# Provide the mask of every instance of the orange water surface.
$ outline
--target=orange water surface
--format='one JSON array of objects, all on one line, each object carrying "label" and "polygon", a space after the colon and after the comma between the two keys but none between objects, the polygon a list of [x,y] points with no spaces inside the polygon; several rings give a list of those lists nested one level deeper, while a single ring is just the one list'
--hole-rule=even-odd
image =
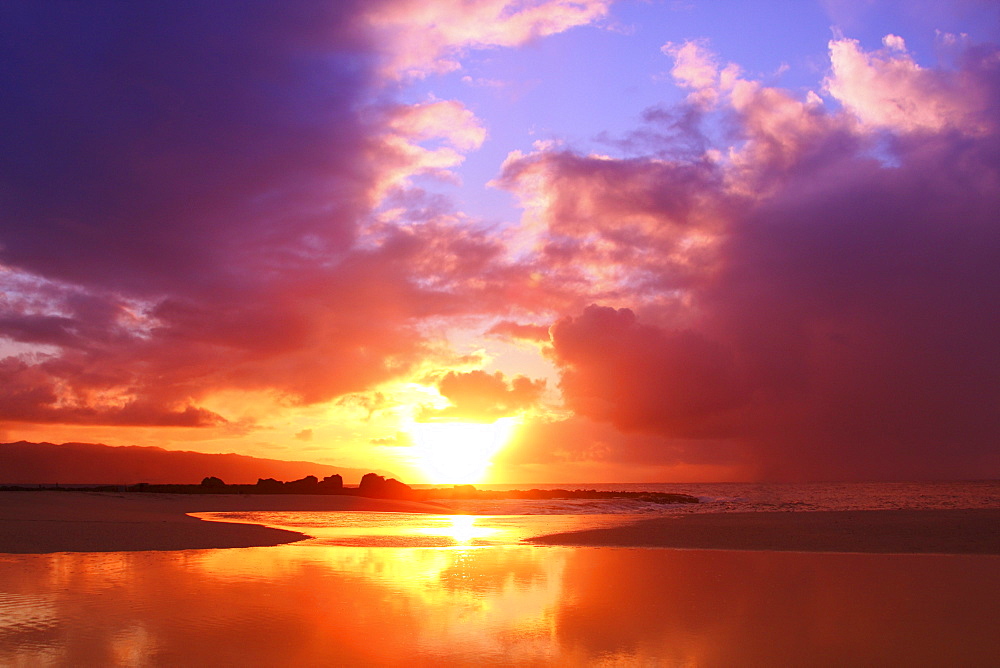
[{"label": "orange water surface", "polygon": [[1000,556],[818,554],[614,548],[574,548],[502,544],[473,546],[491,527],[460,522],[451,547],[369,547],[314,541],[264,548],[159,552],[0,555],[0,666],[367,666],[458,665],[563,666],[617,665],[696,666],[987,666],[1000,660]]}]

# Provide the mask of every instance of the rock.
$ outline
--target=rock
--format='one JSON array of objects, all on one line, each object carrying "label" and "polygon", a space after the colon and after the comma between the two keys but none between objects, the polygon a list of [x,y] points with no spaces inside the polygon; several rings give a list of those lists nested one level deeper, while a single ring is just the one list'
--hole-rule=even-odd
[{"label": "rock", "polygon": [[414,496],[413,490],[407,485],[395,479],[386,479],[382,476],[372,473],[363,475],[357,492],[362,496],[373,498],[400,499],[412,499]]},{"label": "rock", "polygon": [[325,493],[340,493],[343,489],[343,480],[341,475],[337,474],[325,477],[318,485],[320,490]]}]

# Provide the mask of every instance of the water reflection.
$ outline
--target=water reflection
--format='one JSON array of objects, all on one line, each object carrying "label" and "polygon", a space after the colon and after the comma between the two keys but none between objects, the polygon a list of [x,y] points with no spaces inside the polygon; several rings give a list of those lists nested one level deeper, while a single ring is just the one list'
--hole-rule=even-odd
[{"label": "water reflection", "polygon": [[1000,558],[731,552],[502,546],[470,547],[482,526],[463,520],[439,527],[441,534],[467,547],[438,548],[325,546],[319,542],[237,550],[0,556],[0,665],[186,665],[483,665],[990,665],[1000,653],[995,624],[1000,615]]},{"label": "water reflection", "polygon": [[472,515],[452,515],[447,517],[447,523],[440,527],[429,527],[423,530],[426,535],[443,535],[448,537],[457,545],[466,546],[470,545],[476,540],[481,540],[498,533],[499,529],[495,527],[484,526]]},{"label": "water reflection", "polygon": [[310,535],[309,545],[342,545],[390,547],[457,547],[514,545],[529,537],[582,529],[607,527],[629,522],[635,516],[623,515],[538,515],[530,516],[508,515],[439,515],[419,513],[361,512],[299,512],[260,511],[256,512],[217,512],[191,513],[196,517],[212,521],[253,523],[300,532]]}]

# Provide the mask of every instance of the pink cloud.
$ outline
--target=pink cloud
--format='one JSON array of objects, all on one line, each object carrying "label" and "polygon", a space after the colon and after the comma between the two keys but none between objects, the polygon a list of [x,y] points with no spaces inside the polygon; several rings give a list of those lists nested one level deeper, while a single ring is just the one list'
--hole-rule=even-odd
[{"label": "pink cloud", "polygon": [[417,0],[406,1],[374,6],[367,14],[367,20],[389,47],[385,68],[389,74],[399,76],[421,76],[433,72],[447,72],[461,67],[455,57],[465,49],[518,46],[534,39],[563,32],[571,28],[590,24],[604,17],[612,0],[533,0],[512,3],[505,0],[450,0],[430,3]]},{"label": "pink cloud", "polygon": [[[679,86],[692,90],[688,98],[688,102],[698,108],[708,109],[714,107],[720,97],[720,88],[724,86],[722,69],[717,62],[715,56],[703,41],[688,41],[680,44],[668,42],[660,50],[674,60],[674,65],[671,70],[671,75]],[[730,78],[735,71],[731,65],[726,71],[725,78]]]},{"label": "pink cloud", "polygon": [[486,137],[486,131],[472,112],[456,101],[435,101],[411,105],[397,105],[380,111],[385,116],[383,132],[378,136],[370,154],[379,166],[377,183],[372,187],[372,198],[379,202],[394,188],[409,187],[414,176],[429,175],[448,180],[455,180],[452,170],[464,161],[466,152],[479,148]]},{"label": "pink cloud", "polygon": [[[508,160],[502,181],[529,204],[545,261],[554,264],[553,283],[570,280],[578,294],[623,308],[583,307],[553,324],[551,357],[559,369],[564,400],[574,413],[652,438],[645,445],[648,459],[665,458],[666,444],[685,439],[687,457],[701,440],[711,450],[721,439],[742,451],[747,474],[775,478],[909,478],[925,476],[977,476],[995,464],[1000,369],[994,349],[1000,330],[994,302],[1000,282],[996,211],[1000,210],[998,140],[993,125],[980,123],[977,141],[969,142],[951,125],[884,124],[883,129],[897,133],[878,160],[868,127],[811,99],[799,101],[786,92],[734,78],[718,107],[734,126],[732,148],[688,161],[653,158],[613,159],[546,147]],[[894,77],[908,71],[907,92],[943,77],[957,83],[951,105],[975,116],[984,99],[996,109],[1000,79],[995,49],[973,48],[955,73],[909,71],[899,63],[901,44],[894,42],[894,54],[866,59],[867,65]]]},{"label": "pink cloud", "polygon": [[713,260],[711,252],[717,224],[726,209],[734,205],[733,197],[720,191],[720,171],[709,162],[688,163],[652,158],[617,160],[580,155],[571,151],[553,148],[525,155],[515,153],[508,157],[498,184],[515,192],[526,208],[526,217],[533,221],[539,265],[545,269],[545,287],[553,296],[563,293],[560,308],[578,310],[592,301],[628,299],[631,294],[661,295],[665,280],[682,285],[692,274],[699,275]]},{"label": "pink cloud", "polygon": [[972,67],[957,71],[934,70],[920,67],[907,52],[903,39],[895,35],[884,37],[885,50],[865,53],[857,40],[843,39],[830,41],[832,71],[825,84],[827,91],[865,124],[874,128],[884,128],[899,132],[939,132],[950,128],[976,137],[996,129],[996,118],[988,106],[990,101],[977,78],[982,69],[996,68],[995,55],[988,54]]}]

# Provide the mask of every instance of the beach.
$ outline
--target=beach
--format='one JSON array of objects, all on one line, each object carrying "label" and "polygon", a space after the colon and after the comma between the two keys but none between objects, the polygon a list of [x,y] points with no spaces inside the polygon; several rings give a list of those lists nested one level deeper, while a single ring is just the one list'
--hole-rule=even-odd
[{"label": "beach", "polygon": [[251,524],[208,522],[185,514],[194,512],[295,511],[442,512],[442,508],[432,504],[341,495],[247,495],[213,494],[197,495],[118,493],[71,491],[0,491],[0,553],[39,554],[61,552],[102,552],[231,548],[270,546],[294,542],[307,538],[306,534]]},{"label": "beach", "polygon": [[[257,547],[295,542],[308,537],[303,533],[252,524],[204,521],[186,514],[198,512],[295,511],[351,511],[449,514],[447,508],[436,504],[335,495],[192,495],[104,493],[73,491],[32,491],[28,492],[0,492],[0,552],[30,554],[62,552],[102,552]],[[660,517],[633,522],[623,518],[623,526],[529,537],[528,542],[545,545],[643,547],[691,549],[928,554],[1000,554],[1000,509],[935,509],[925,510],[724,513]]]},{"label": "beach", "polygon": [[874,510],[852,511],[726,513],[660,517],[616,527],[556,534],[529,539],[532,543],[553,545],[643,547],[691,549],[916,554],[1000,554],[1000,510],[990,509]]},{"label": "beach", "polygon": [[[186,495],[32,491],[0,493],[0,665],[326,666],[332,663],[372,666],[574,665],[819,666],[888,665],[994,665],[1000,653],[995,621],[1000,612],[996,527],[1000,509],[761,512],[671,515],[636,521],[635,515],[602,516],[603,527],[571,532],[559,526],[596,526],[594,516],[578,515],[579,524],[552,516],[458,516],[437,505],[342,496],[268,495]],[[478,543],[477,532],[511,524],[532,529],[524,542]],[[272,526],[196,519],[188,513],[246,513],[243,522],[270,521]],[[335,527],[357,532],[359,541],[346,545],[323,539]],[[394,532],[409,539],[378,548]]]}]

